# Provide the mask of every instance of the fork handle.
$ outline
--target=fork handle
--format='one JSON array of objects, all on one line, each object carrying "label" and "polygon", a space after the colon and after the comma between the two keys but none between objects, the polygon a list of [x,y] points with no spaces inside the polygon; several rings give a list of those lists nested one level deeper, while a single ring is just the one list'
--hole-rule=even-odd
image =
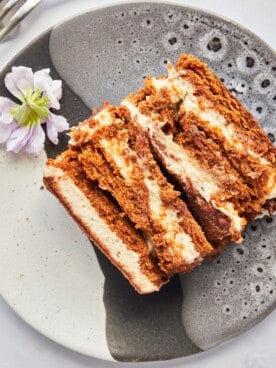
[{"label": "fork handle", "polygon": [[21,7],[18,10],[13,16],[8,23],[0,32],[0,41],[9,33],[16,27],[16,25],[24,19],[42,0],[27,0],[27,2]]},{"label": "fork handle", "polygon": [[9,0],[5,5],[0,11],[0,19],[4,17],[20,0]]}]

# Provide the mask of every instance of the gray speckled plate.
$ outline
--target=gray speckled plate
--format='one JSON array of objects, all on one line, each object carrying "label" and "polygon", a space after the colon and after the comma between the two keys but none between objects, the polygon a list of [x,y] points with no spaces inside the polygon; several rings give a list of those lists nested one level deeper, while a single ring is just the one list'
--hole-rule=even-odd
[{"label": "gray speckled plate", "polygon": [[[29,323],[48,337],[76,351],[107,360],[132,361],[157,361],[190,355],[214,346],[248,329],[272,311],[275,305],[275,252],[276,218],[267,218],[255,222],[246,229],[244,243],[240,246],[231,245],[213,262],[206,262],[192,273],[175,278],[158,293],[145,296],[138,296],[121,275],[89,242],[55,199],[41,187],[42,166],[47,156],[54,156],[66,147],[66,136],[62,135],[58,148],[47,142],[45,152],[35,159],[22,155],[17,156],[0,151],[1,184],[1,213],[6,215],[1,222],[0,277],[2,294],[9,304]],[[12,65],[29,65],[35,70],[50,66],[52,76],[64,80],[62,112],[73,125],[88,116],[91,108],[100,106],[104,99],[116,104],[130,92],[138,89],[146,75],[164,73],[167,60],[175,61],[181,52],[191,53],[203,59],[261,122],[273,142],[276,136],[275,115],[275,84],[276,62],[275,54],[257,37],[237,25],[201,11],[162,3],[133,3],[104,8],[81,15],[58,26],[46,33],[21,52],[1,74],[0,95],[7,95],[2,79]]]}]

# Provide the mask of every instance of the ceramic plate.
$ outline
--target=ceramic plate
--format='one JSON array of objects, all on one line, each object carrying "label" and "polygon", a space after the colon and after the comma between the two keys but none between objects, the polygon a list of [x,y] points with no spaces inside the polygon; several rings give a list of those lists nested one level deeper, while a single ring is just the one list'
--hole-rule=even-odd
[{"label": "ceramic plate", "polygon": [[[139,297],[115,268],[91,244],[55,198],[42,186],[42,168],[47,157],[54,156],[66,147],[67,137],[63,134],[57,147],[47,142],[44,152],[38,157],[8,154],[2,149],[0,153],[1,177],[0,187],[1,199],[1,271],[0,275],[2,295],[17,313],[36,329],[57,342],[76,351],[107,360],[130,361],[151,361],[171,359],[191,355],[214,346],[250,328],[272,311],[275,305],[275,252],[276,218],[268,217],[251,224],[244,233],[245,241],[241,246],[229,245],[217,260],[204,263],[192,273],[175,278],[158,293]],[[257,37],[235,24],[199,10],[162,3],[143,3],[139,2],[103,8],[78,16],[53,28],[22,51],[1,74],[0,95],[8,95],[2,80],[13,64],[29,66],[36,70],[50,66],[52,77],[63,79],[62,113],[73,126],[88,116],[93,107],[99,107],[105,99],[116,104],[125,96],[141,86],[145,76],[163,74],[168,60],[175,62],[181,52],[192,53],[208,63],[226,85],[247,107],[257,117],[273,142],[276,136],[275,115],[275,84],[276,62],[275,54]]]}]

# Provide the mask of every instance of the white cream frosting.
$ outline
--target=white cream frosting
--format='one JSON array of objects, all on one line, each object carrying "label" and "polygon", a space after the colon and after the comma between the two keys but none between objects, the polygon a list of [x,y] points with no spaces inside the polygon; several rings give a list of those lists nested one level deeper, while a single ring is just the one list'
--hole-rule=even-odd
[{"label": "white cream frosting", "polygon": [[129,148],[127,143],[121,140],[120,141],[114,138],[110,140],[104,139],[100,140],[100,145],[104,148],[105,152],[112,156],[117,168],[119,169],[121,175],[125,180],[128,184],[132,182],[131,174],[132,176],[133,166],[129,164],[128,164],[124,156],[123,152],[125,151],[129,151]]},{"label": "white cream frosting", "polygon": [[[71,133],[70,134],[71,138],[69,142],[70,145],[73,146],[77,145],[80,143],[87,143],[96,131],[100,128],[106,126],[108,126],[114,123],[114,118],[113,118],[108,110],[108,106],[106,108],[102,110],[93,117],[93,120],[98,122],[97,126],[96,124],[92,127],[90,127],[88,122],[79,126],[74,127]],[[75,132],[80,131],[82,132],[81,141],[81,142],[76,141]],[[85,140],[82,138],[85,137]]]},{"label": "white cream frosting", "polygon": [[145,183],[148,189],[149,193],[149,203],[152,217],[157,221],[158,221],[162,228],[166,231],[165,238],[172,247],[168,247],[168,251],[172,250],[172,256],[175,251],[180,250],[181,255],[185,260],[185,262],[189,264],[194,262],[196,259],[200,258],[200,253],[196,250],[192,239],[187,233],[183,232],[183,230],[179,224],[180,220],[177,215],[177,211],[172,209],[165,208],[162,203],[159,192],[160,190],[159,186],[156,180],[146,178]]}]

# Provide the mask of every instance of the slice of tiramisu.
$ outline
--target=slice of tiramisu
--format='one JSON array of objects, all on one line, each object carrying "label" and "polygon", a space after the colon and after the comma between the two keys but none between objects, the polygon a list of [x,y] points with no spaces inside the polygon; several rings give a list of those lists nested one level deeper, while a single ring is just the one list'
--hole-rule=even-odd
[{"label": "slice of tiramisu", "polygon": [[221,245],[230,241],[238,242],[242,240],[241,232],[246,224],[266,208],[272,212],[275,204],[276,190],[275,148],[250,114],[230,93],[216,76],[200,61],[192,56],[183,54],[178,61],[176,69],[169,63],[167,76],[156,78],[149,77],[145,83],[145,88],[127,97],[121,104],[127,107],[139,125],[148,131],[153,151],[166,169],[181,185],[186,195],[190,209],[204,230],[208,239],[215,244]]},{"label": "slice of tiramisu", "polygon": [[72,131],[70,144],[72,148],[77,148],[80,152],[78,159],[81,163],[88,177],[92,180],[96,180],[101,188],[111,193],[124,211],[134,224],[137,229],[141,230],[151,247],[160,269],[169,276],[177,272],[185,272],[190,270],[200,263],[205,255],[210,254],[213,250],[212,246],[208,243],[201,229],[188,210],[186,205],[179,197],[180,193],[175,190],[161,172],[151,153],[147,132],[133,122],[127,109],[123,107],[105,106],[105,108],[96,115],[88,122]]},{"label": "slice of tiramisu", "polygon": [[155,260],[149,250],[147,242],[143,237],[135,228],[113,198],[99,188],[96,183],[90,180],[86,175],[77,157],[79,153],[78,151],[68,150],[54,160],[49,159],[44,171],[44,182],[46,186],[61,202],[80,227],[92,241],[110,260],[124,275],[138,292],[142,294],[158,291],[162,285],[168,281],[167,277],[158,267]]}]

